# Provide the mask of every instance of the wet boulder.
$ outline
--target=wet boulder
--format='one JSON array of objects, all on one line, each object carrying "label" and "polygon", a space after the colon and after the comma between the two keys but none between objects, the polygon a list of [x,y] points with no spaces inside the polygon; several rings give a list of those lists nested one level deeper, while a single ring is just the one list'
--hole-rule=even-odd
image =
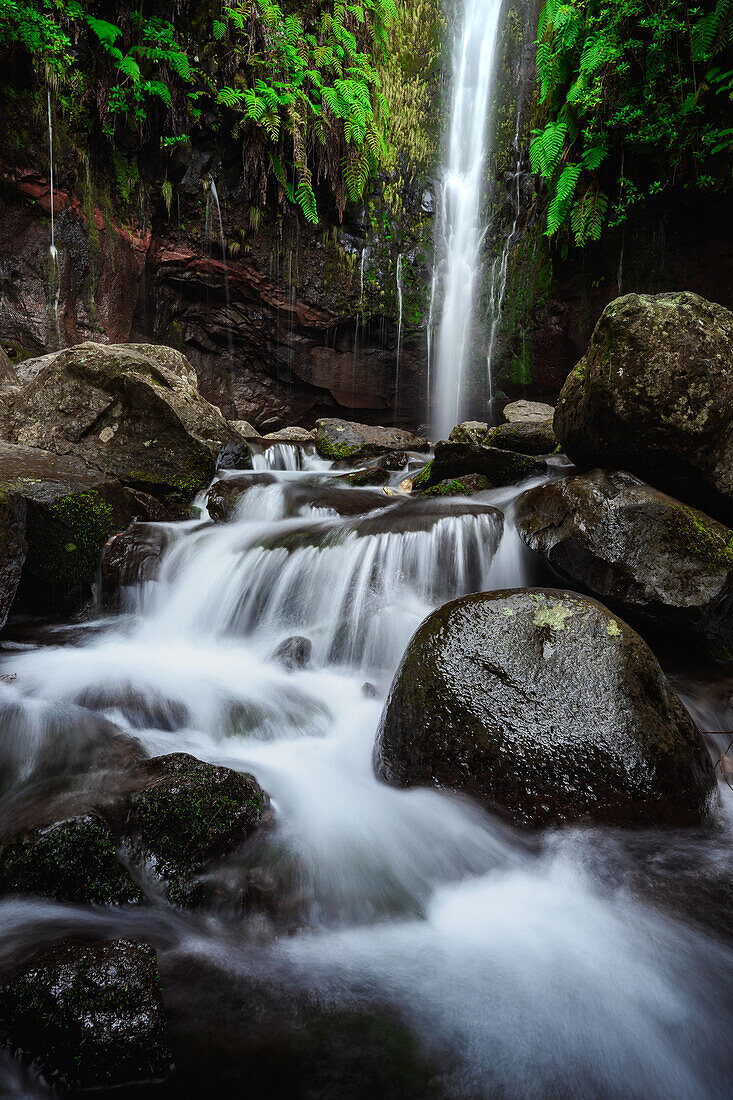
[{"label": "wet boulder", "polygon": [[217,409],[198,394],[195,372],[184,356],[174,350],[147,345],[109,345],[83,343],[46,356],[39,369],[23,388],[3,395],[0,435],[8,442],[73,456],[126,484],[174,502],[186,501],[211,481],[219,451],[229,440],[239,439]]},{"label": "wet boulder", "polygon": [[217,460],[217,468],[225,470],[238,469],[252,469],[252,450],[249,444],[243,439],[229,440],[220,451]]},{"label": "wet boulder", "polygon": [[450,431],[449,442],[479,444],[484,443],[489,428],[488,423],[484,422],[470,421],[459,423]]},{"label": "wet boulder", "polygon": [[424,489],[431,488],[443,481],[456,479],[471,474],[481,474],[489,480],[492,489],[518,482],[525,478],[546,472],[547,466],[542,459],[489,446],[445,441],[436,444],[434,460],[413,481],[413,489]]},{"label": "wet boulder", "polygon": [[134,517],[141,514],[143,505],[118,482],[88,467],[77,458],[0,442],[0,520],[4,511],[4,537],[0,543],[4,599],[5,615],[15,593],[24,610],[40,613],[71,610],[90,595],[102,550],[112,532],[125,528]]},{"label": "wet boulder", "polygon": [[397,451],[423,451],[429,449],[427,440],[402,429],[391,428],[354,423],[336,418],[327,418],[316,421],[315,441],[318,454],[323,458],[337,460],[349,459],[358,460],[368,456]]},{"label": "wet boulder", "polygon": [[527,455],[546,455],[555,451],[558,445],[551,419],[544,421],[521,421],[499,425],[489,430],[484,442],[490,446]]},{"label": "wet boulder", "polygon": [[242,496],[254,487],[274,484],[277,480],[274,475],[264,471],[217,480],[211,487],[207,502],[207,508],[211,519],[218,523],[228,522],[234,517],[238,503]]},{"label": "wet boulder", "polygon": [[345,479],[352,486],[358,487],[382,485],[389,481],[391,476],[389,470],[381,466],[370,466],[347,475]]},{"label": "wet boulder", "polygon": [[303,636],[294,636],[286,639],[277,646],[272,655],[272,659],[280,664],[289,671],[307,667],[310,661],[312,650],[312,643],[310,639]]},{"label": "wet boulder", "polygon": [[104,600],[110,601],[119,596],[120,590],[156,579],[163,554],[170,541],[169,531],[159,523],[135,522],[124,531],[114,535],[104,547],[101,558],[101,571]]},{"label": "wet boulder", "polygon": [[127,794],[118,807],[118,825],[135,860],[165,884],[168,898],[176,904],[189,905],[196,897],[195,878],[209,863],[233,851],[257,830],[270,803],[253,776],[203,762],[185,753],[174,753],[140,762],[130,774],[131,793]]},{"label": "wet boulder", "polygon": [[375,767],[380,778],[395,786],[430,785],[465,793],[517,824],[535,826],[586,819],[619,824],[695,823],[705,815],[716,787],[712,765],[696,728],[645,642],[625,623],[593,599],[564,591],[537,589],[477,593],[446,604],[424,622],[411,640],[389,693],[375,747]]},{"label": "wet boulder", "polygon": [[690,292],[649,295],[629,294],[610,303],[599,318],[586,354],[563,385],[555,416],[555,431],[565,453],[580,467],[619,466],[701,508],[727,523],[733,523],[733,371],[730,364],[733,341],[733,313]]},{"label": "wet boulder", "polygon": [[35,1064],[50,1082],[72,1089],[107,1089],[167,1076],[170,1059],[155,951],[147,943],[121,939],[90,943],[67,941],[45,948],[3,977],[0,987],[0,1033],[5,1045],[21,1053],[24,1059]]},{"label": "wet boulder", "polygon": [[67,902],[88,902],[100,905],[123,905],[141,900],[141,891],[118,859],[116,841],[107,823],[95,814],[85,814],[32,830],[0,845],[0,894],[30,894]]},{"label": "wet boulder", "polygon": [[658,491],[627,473],[596,470],[584,475],[560,480],[528,491],[521,499],[515,521],[525,543],[544,556],[556,574],[566,582],[583,587],[665,643],[673,641],[675,650],[691,648],[721,662],[733,662],[733,531],[704,514]]},{"label": "wet boulder", "polygon": [[470,496],[476,493],[489,490],[493,487],[489,478],[481,474],[469,474],[463,477],[444,480],[428,489],[423,491],[422,496],[427,498],[437,496]]}]

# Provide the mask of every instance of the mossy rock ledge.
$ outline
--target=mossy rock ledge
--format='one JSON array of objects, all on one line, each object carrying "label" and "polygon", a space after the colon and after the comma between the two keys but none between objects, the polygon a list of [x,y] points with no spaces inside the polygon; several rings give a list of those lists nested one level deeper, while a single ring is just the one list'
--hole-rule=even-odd
[{"label": "mossy rock ledge", "polygon": [[157,964],[154,948],[138,941],[120,939],[89,943],[64,941],[43,949],[15,970],[0,976],[0,1040],[35,1065],[53,1085],[60,1085],[64,1091],[111,1088],[165,1077],[171,1067]]},{"label": "mossy rock ledge", "polygon": [[479,474],[488,480],[487,488],[496,488],[511,484],[547,471],[547,464],[543,459],[481,444],[441,441],[436,444],[433,461],[413,479],[413,490],[422,490],[432,488],[442,482],[462,478],[468,475]]},{"label": "mossy rock ledge", "polygon": [[527,546],[543,555],[560,580],[589,591],[653,636],[662,645],[673,643],[675,651],[688,648],[719,663],[733,662],[733,531],[698,510],[677,501],[624,472],[595,470],[590,473],[553,482],[528,491],[519,502],[515,523]]},{"label": "mossy rock ledge", "polygon": [[428,449],[428,440],[401,429],[355,423],[336,418],[325,418],[316,421],[315,442],[317,453],[323,458],[335,460],[358,460],[373,455],[387,454],[391,452],[424,451]]},{"label": "mossy rock ledge", "polygon": [[429,616],[412,638],[392,686],[381,720],[373,758],[378,776],[394,786],[435,786],[471,795],[485,807],[520,825],[537,826],[588,819],[617,824],[682,824],[699,822],[708,810],[716,790],[713,768],[698,732],[646,643],[625,623],[593,599],[560,590],[533,589],[478,593],[450,602]]},{"label": "mossy rock ledge", "polygon": [[554,422],[555,432],[564,451],[579,468],[618,466],[733,525],[733,312],[689,292],[648,296],[629,294],[610,303],[599,318],[586,354],[566,380],[557,405]]},{"label": "mossy rock ledge", "polygon": [[185,502],[211,481],[220,449],[231,443],[250,450],[218,410],[198,393],[195,372],[183,355],[173,349],[148,345],[109,345],[83,343],[36,360],[23,387],[3,393],[0,420],[0,436],[8,442],[74,456],[111,477],[172,502]]}]

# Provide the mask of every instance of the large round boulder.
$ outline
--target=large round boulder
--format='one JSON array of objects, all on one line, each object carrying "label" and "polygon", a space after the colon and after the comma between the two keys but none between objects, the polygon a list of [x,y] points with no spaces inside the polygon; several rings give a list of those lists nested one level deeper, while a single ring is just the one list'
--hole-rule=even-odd
[{"label": "large round boulder", "polygon": [[733,661],[733,531],[700,512],[656,490],[626,472],[595,472],[555,481],[528,491],[519,502],[515,522],[527,546],[543,555],[562,581],[583,587],[665,641],[674,641],[675,649],[702,647],[710,658],[724,662]]},{"label": "large round boulder", "polygon": [[554,420],[555,432],[564,451],[578,466],[621,466],[657,486],[702,507],[725,522],[733,523],[733,313],[690,292],[649,296],[630,294],[611,302],[600,316],[586,354],[563,385]]},{"label": "large round boulder", "polygon": [[382,779],[396,786],[435,786],[472,795],[486,807],[521,825],[540,825],[584,819],[623,824],[693,823],[703,818],[715,789],[713,768],[697,730],[645,642],[632,629],[596,601],[577,594],[549,589],[482,592],[450,602],[428,617],[411,640],[388,696],[375,747],[375,768]]},{"label": "large round boulder", "polygon": [[67,941],[45,948],[4,977],[0,989],[0,1035],[6,1044],[37,1066],[49,1081],[71,1090],[106,1089],[159,1078],[169,1073],[170,1063],[156,954],[148,944],[120,939],[93,943]]},{"label": "large round boulder", "polygon": [[241,441],[219,411],[197,392],[195,372],[183,355],[173,349],[147,345],[109,345],[83,343],[41,358],[38,368],[23,387],[3,394],[0,434],[7,442],[44,449],[60,455],[73,455],[122,482],[174,500],[187,500],[211,481],[219,451],[229,440]]}]

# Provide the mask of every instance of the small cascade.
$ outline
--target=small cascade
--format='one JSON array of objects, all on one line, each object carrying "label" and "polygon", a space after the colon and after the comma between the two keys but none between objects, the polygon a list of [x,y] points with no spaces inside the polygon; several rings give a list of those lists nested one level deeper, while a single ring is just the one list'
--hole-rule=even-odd
[{"label": "small cascade", "polygon": [[55,193],[53,147],[53,132],[50,87],[47,91],[47,105],[49,149],[50,202],[51,242],[49,250],[49,284],[51,317],[58,348],[62,347],[62,340],[59,309],[60,303],[60,271],[57,249],[55,243]]},{"label": "small cascade", "polygon": [[397,417],[397,413],[399,390],[399,374],[403,319],[403,289],[402,278],[403,254],[399,254],[396,267],[396,284],[398,303],[398,329],[396,355],[394,412],[396,421]]},{"label": "small cascade", "polygon": [[294,471],[308,468],[307,463],[308,456],[303,447],[284,443],[275,443],[265,448],[261,453],[253,455],[253,471]]},{"label": "small cascade", "polygon": [[[224,292],[226,308],[228,351],[233,354],[233,340],[230,325],[229,326],[231,300],[230,293],[225,239],[219,198],[215,180],[211,175],[209,181],[209,192],[216,208],[222,257],[224,281]],[[210,220],[207,204],[207,222]]]},{"label": "small cascade", "polygon": [[488,152],[489,104],[494,75],[496,48],[502,0],[467,0],[454,42],[452,61],[453,88],[450,127],[440,188],[437,239],[438,260],[433,274],[443,303],[437,337],[437,353],[432,408],[436,437],[446,438],[455,423],[463,419],[467,410],[467,376],[472,340],[475,303],[479,293],[482,272],[481,249],[487,227],[483,207],[485,172]]}]

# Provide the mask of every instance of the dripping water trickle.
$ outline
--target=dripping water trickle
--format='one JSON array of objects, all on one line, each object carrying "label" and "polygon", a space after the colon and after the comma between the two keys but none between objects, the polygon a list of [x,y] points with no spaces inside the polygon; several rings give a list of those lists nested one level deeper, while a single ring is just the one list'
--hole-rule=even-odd
[{"label": "dripping water trickle", "polygon": [[58,348],[62,343],[59,308],[60,304],[60,272],[57,249],[55,243],[55,212],[53,142],[53,133],[50,87],[47,91],[47,104],[49,147],[50,205],[51,235],[51,242],[49,250],[49,283],[51,316]]},{"label": "dripping water trickle", "polygon": [[[216,209],[223,266],[224,290],[226,313],[226,324],[228,349],[231,356],[233,353],[233,339],[231,329],[231,304],[225,239],[219,198],[215,180],[210,175],[210,194]],[[207,203],[207,221],[210,220]]]},{"label": "dripping water trickle", "polygon": [[396,354],[395,381],[394,416],[396,424],[397,419],[399,388],[399,375],[403,320],[403,286],[402,281],[403,259],[403,254],[399,254],[396,267],[396,286],[398,302],[398,328]]}]

